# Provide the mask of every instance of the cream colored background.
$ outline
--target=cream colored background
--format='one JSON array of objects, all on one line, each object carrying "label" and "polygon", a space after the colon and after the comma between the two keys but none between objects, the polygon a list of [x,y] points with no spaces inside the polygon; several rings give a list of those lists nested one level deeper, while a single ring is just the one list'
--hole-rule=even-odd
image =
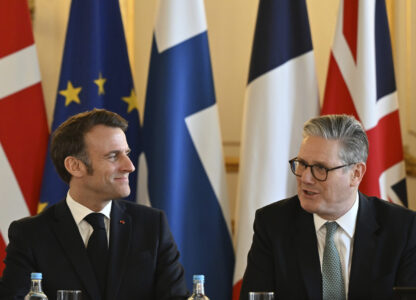
[{"label": "cream colored background", "polygon": [[[211,56],[217,100],[219,109],[225,155],[228,159],[238,157],[243,104],[258,4],[258,0],[205,0]],[[416,61],[414,56],[416,45],[416,22],[411,22],[416,14],[416,1],[406,0],[389,0],[387,4],[392,35],[397,84],[398,88],[403,141],[409,148],[411,154],[416,155],[416,121],[414,117],[416,110],[415,97],[416,93],[415,78]],[[53,113],[70,4],[70,0],[35,0],[34,31],[39,58],[48,119],[50,125]],[[137,96],[141,115],[143,110],[150,51],[157,0],[120,0]],[[337,16],[339,0],[307,0],[317,69],[317,74],[321,99],[323,96],[328,62]],[[231,205],[231,211],[234,216],[236,188],[238,173],[229,172],[227,176]],[[416,178],[408,177],[408,191],[410,207],[416,210]]]}]

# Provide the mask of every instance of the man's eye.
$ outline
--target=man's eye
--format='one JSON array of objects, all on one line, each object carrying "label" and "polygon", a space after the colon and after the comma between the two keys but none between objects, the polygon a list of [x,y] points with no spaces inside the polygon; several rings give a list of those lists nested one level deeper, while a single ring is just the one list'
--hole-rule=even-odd
[{"label": "man's eye", "polygon": [[325,172],[326,170],[326,168],[321,165],[314,165],[314,169],[318,172]]},{"label": "man's eye", "polygon": [[298,161],[298,163],[300,167],[304,168],[308,165],[303,161]]}]

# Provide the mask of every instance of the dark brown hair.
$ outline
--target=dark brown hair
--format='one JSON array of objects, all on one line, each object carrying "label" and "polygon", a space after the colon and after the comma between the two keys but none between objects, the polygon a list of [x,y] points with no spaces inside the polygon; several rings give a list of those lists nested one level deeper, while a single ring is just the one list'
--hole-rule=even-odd
[{"label": "dark brown hair", "polygon": [[50,150],[52,161],[60,177],[68,184],[72,176],[66,169],[64,163],[65,158],[69,156],[73,156],[81,160],[86,166],[89,173],[92,173],[92,167],[87,154],[84,140],[85,134],[91,130],[95,125],[104,125],[110,127],[121,128],[124,132],[127,130],[128,124],[126,120],[116,113],[103,109],[94,109],[70,117],[55,130],[52,135]]}]

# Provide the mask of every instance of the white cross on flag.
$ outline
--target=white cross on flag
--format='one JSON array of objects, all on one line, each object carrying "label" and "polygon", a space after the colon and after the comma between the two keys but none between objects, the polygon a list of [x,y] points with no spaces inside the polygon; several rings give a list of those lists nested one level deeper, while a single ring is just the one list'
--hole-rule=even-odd
[{"label": "white cross on flag", "polygon": [[27,0],[14,0],[12,1],[0,1],[0,277],[4,267],[3,261],[8,240],[7,232],[10,222],[37,212],[44,162],[47,146],[48,130],[36,50],[34,43]]},{"label": "white cross on flag", "polygon": [[344,113],[353,115],[362,122],[369,139],[370,147],[366,173],[360,186],[360,190],[367,195],[376,196],[389,201],[407,206],[407,199],[406,184],[399,116],[397,94],[395,81],[389,30],[385,4],[384,0],[342,0],[340,4],[338,21],[330,60],[323,106],[321,114],[335,114]]}]

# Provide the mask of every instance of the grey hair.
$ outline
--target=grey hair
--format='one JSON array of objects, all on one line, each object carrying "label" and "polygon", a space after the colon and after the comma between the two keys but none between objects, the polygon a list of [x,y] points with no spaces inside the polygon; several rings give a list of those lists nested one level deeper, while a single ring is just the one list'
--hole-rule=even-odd
[{"label": "grey hair", "polygon": [[366,162],[368,157],[369,145],[367,135],[360,122],[356,120],[353,116],[343,114],[339,115],[326,115],[310,119],[304,124],[303,133],[303,138],[310,136],[314,136],[321,137],[328,140],[338,140],[341,144],[341,149],[338,157],[346,164],[361,162]]}]

